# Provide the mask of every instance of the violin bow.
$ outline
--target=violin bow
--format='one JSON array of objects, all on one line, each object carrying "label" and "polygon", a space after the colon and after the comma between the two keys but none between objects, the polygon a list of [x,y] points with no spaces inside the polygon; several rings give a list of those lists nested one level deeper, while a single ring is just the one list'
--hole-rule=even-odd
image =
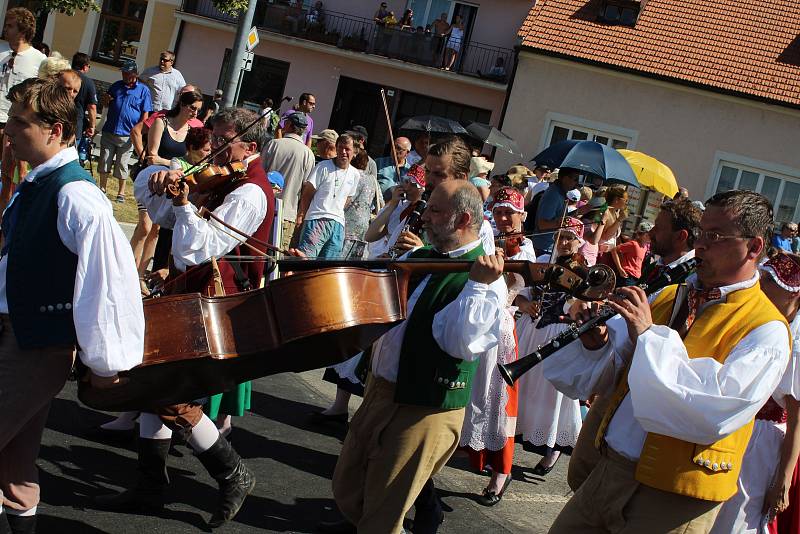
[{"label": "violin bow", "polygon": [[381,88],[380,91],[388,129],[393,160],[396,172],[398,182],[400,181],[401,175],[395,145],[395,140],[392,127],[386,94],[384,88]]},{"label": "violin bow", "polygon": [[227,223],[219,217],[215,215],[212,211],[204,207],[195,212],[198,217],[212,220],[221,225],[225,228],[239,235],[240,237],[227,232],[222,228],[216,228],[221,231],[234,238],[241,243],[256,251],[259,255],[268,256],[266,253],[254,247],[244,240],[250,240],[257,244],[262,246],[269,250],[275,251],[285,255],[289,255],[288,251],[257,238]]}]

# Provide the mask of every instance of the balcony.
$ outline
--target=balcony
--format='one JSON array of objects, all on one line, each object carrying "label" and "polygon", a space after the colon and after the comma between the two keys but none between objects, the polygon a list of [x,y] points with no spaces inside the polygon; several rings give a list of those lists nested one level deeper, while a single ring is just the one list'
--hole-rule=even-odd
[{"label": "balcony", "polygon": [[[288,6],[259,0],[255,12],[254,23],[260,30],[316,42],[346,50],[374,55],[434,68],[441,68],[444,64],[446,47],[459,44],[449,42],[449,37],[439,37],[420,29],[402,29],[377,25],[372,19],[326,10],[321,17],[315,16],[309,5],[296,5]],[[452,71],[462,75],[476,77],[503,84],[507,82],[513,55],[513,50],[473,41],[460,43],[460,49]],[[228,23],[235,24],[237,19],[218,11],[210,0],[183,0],[182,12]],[[499,59],[503,68],[493,71]]]}]

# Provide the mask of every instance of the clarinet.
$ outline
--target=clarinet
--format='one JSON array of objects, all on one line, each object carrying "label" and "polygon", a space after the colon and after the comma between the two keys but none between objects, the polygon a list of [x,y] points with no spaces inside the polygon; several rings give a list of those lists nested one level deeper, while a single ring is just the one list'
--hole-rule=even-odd
[{"label": "clarinet", "polygon": [[[572,322],[566,330],[532,353],[508,364],[498,364],[499,371],[504,381],[511,387],[524,374],[545,359],[565,346],[580,338],[585,333],[596,327],[604,324],[618,313],[606,306],[599,311],[598,315],[580,325]],[[692,259],[674,267],[667,269],[649,284],[644,283],[639,286],[649,295],[658,291],[670,285],[683,282],[695,269],[700,260]]]},{"label": "clarinet", "polygon": [[[427,201],[430,195],[430,191],[425,190],[420,199],[416,202],[412,211],[407,218],[406,223],[403,229],[404,232],[410,232],[416,235],[420,234],[423,225],[422,216],[427,206]],[[398,249],[396,243],[388,250],[389,258],[395,259],[405,252]]]}]

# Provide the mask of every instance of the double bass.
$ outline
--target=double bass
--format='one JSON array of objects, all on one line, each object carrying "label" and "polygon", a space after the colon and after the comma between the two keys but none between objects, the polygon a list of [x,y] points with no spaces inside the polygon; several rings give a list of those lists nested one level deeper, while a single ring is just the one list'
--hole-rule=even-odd
[{"label": "double bass", "polygon": [[[197,293],[169,296],[145,301],[144,308],[146,326],[143,364],[120,373],[120,383],[110,388],[95,389],[86,377],[79,382],[79,399],[92,408],[110,411],[140,410],[183,402],[228,390],[245,381],[281,372],[301,372],[338,363],[362,351],[407,316],[408,279],[414,274],[467,271],[473,266],[471,261],[418,259],[355,261],[291,259],[277,260],[283,271],[294,271],[294,275],[272,281],[264,288],[227,296],[207,297]],[[541,264],[524,261],[507,261],[504,270],[522,275],[527,284],[558,289],[583,299],[603,299],[615,286],[614,273],[604,265],[582,277],[559,265]]]}]

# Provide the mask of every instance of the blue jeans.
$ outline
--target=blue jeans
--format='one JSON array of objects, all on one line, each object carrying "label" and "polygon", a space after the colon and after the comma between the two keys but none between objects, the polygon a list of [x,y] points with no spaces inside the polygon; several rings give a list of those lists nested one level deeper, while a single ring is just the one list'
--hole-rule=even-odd
[{"label": "blue jeans", "polygon": [[327,218],[307,220],[303,223],[302,232],[299,241],[298,249],[310,258],[327,259],[340,258],[342,253],[344,238],[344,226],[337,221]]}]

